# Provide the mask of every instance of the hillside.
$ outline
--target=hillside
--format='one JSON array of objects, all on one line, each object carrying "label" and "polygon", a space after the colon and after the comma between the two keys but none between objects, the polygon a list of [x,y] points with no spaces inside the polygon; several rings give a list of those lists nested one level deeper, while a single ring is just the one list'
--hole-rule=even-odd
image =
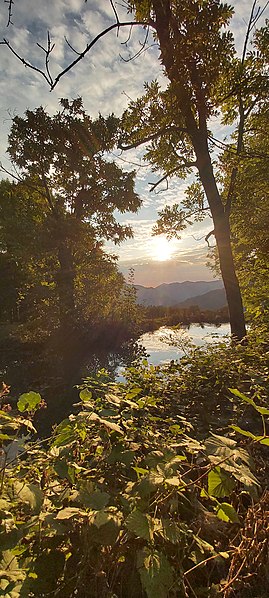
[{"label": "hillside", "polygon": [[[162,284],[156,287],[145,287],[141,285],[135,285],[137,292],[137,302],[142,305],[147,306],[153,305],[158,306],[174,306],[179,305],[188,300],[194,298],[197,302],[197,297],[207,294],[216,290],[223,290],[223,283],[219,280],[215,280],[213,281],[187,281],[179,283],[178,282],[167,284]],[[212,298],[209,298],[212,304]],[[223,302],[221,306],[226,305]],[[190,304],[193,305],[193,300]]]},{"label": "hillside", "polygon": [[210,310],[216,310],[226,306],[227,304],[227,300],[225,291],[224,287],[220,289],[216,289],[208,292],[202,295],[190,298],[180,303],[179,307],[185,307],[198,306],[201,310],[205,309]]}]

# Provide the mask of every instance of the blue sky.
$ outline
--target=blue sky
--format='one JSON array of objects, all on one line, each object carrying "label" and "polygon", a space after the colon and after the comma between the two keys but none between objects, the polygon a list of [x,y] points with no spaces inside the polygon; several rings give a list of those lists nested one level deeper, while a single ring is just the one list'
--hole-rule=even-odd
[{"label": "blue sky", "polygon": [[[0,119],[1,125],[0,148],[0,159],[5,167],[10,168],[6,154],[7,136],[13,115],[24,113],[26,108],[33,109],[41,104],[51,113],[57,110],[59,99],[63,97],[74,98],[82,95],[86,110],[94,117],[100,112],[105,115],[113,111],[118,115],[128,106],[128,97],[134,99],[143,93],[143,82],[157,78],[165,85],[158,58],[158,50],[155,45],[133,62],[124,62],[121,55],[126,59],[139,49],[139,42],[143,42],[143,30],[135,28],[127,49],[124,43],[128,34],[127,30],[120,31],[118,35],[113,31],[101,40],[74,70],[62,78],[52,93],[47,84],[37,73],[23,67],[5,46],[0,46],[1,62],[0,85]],[[190,280],[212,280],[213,274],[206,266],[207,248],[204,238],[212,227],[209,219],[185,230],[180,241],[173,241],[168,248],[163,241],[151,237],[151,231],[159,210],[168,205],[179,203],[189,181],[172,181],[168,190],[157,194],[149,193],[149,183],[157,180],[158,176],[144,165],[137,169],[136,187],[143,200],[143,206],[139,213],[122,215],[119,220],[132,224],[135,238],[109,250],[119,255],[119,265],[125,274],[131,266],[135,268],[135,281],[146,286],[155,286],[163,282]],[[12,23],[7,29],[8,5],[2,1],[0,11],[0,39],[6,37],[21,55],[41,68],[43,64],[43,52],[36,44],[46,45],[48,29],[55,47],[51,58],[51,71],[55,77],[67,63],[74,59],[74,55],[66,42],[65,37],[77,51],[82,51],[87,43],[104,28],[113,22],[113,13],[109,0],[53,0],[14,0]],[[234,0],[235,14],[232,24],[237,50],[241,50],[251,5],[250,0]],[[122,167],[128,169],[134,167],[121,159],[142,164],[142,149],[123,153],[115,152]],[[212,124],[215,133],[222,139],[227,132],[217,121]],[[119,2],[118,11],[127,19]],[[162,259],[170,253],[170,259]]]}]

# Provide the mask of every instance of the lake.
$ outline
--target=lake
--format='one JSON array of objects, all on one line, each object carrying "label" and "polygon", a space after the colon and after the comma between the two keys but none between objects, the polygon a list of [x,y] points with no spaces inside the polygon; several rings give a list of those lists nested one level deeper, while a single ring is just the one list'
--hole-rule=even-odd
[{"label": "lake", "polygon": [[[157,365],[168,362],[172,360],[178,360],[184,355],[187,344],[190,342],[196,346],[200,346],[222,341],[225,337],[230,334],[230,325],[226,323],[219,325],[205,324],[202,326],[198,324],[192,324],[188,327],[184,327],[177,329],[170,328],[164,326],[153,332],[145,333],[138,339],[138,343],[144,347],[149,356],[148,360],[150,364]],[[169,337],[170,342],[165,342],[164,339]]]}]

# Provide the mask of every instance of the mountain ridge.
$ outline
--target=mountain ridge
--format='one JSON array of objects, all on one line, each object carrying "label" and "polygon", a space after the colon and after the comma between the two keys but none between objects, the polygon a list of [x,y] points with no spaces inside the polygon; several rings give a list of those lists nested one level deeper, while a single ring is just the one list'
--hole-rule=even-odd
[{"label": "mountain ridge", "polygon": [[[176,306],[190,299],[199,297],[213,291],[222,289],[224,290],[223,284],[221,280],[214,280],[212,281],[188,281],[169,283],[164,283],[155,287],[146,287],[142,285],[134,285],[137,293],[137,303],[146,306],[152,305],[159,306]],[[211,296],[210,303],[214,303]]]}]

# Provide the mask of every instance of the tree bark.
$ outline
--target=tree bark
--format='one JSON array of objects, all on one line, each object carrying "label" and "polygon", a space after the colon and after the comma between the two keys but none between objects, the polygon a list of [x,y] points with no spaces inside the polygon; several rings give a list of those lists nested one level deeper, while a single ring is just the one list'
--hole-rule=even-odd
[{"label": "tree bark", "polygon": [[214,232],[218,251],[220,267],[221,272],[226,294],[230,317],[231,333],[235,340],[240,341],[246,336],[246,330],[243,306],[240,288],[236,273],[232,251],[230,233],[229,214],[226,212],[217,187],[210,156],[207,146],[207,140],[204,140],[196,149],[198,169],[201,181],[210,207],[214,225]]}]

